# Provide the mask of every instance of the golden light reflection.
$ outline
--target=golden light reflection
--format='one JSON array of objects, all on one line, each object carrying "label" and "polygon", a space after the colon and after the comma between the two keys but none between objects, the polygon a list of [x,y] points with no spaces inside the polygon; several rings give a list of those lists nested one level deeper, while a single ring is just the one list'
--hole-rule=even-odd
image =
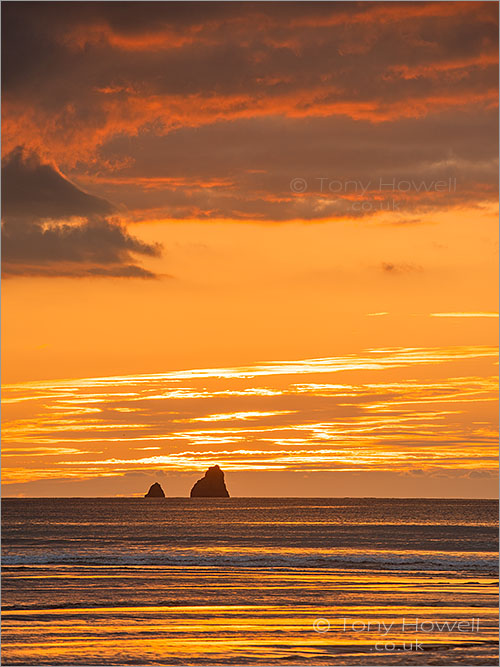
[{"label": "golden light reflection", "polygon": [[[453,348],[369,350],[359,355],[325,359],[273,362],[240,368],[198,369],[159,374],[29,383],[5,386],[3,435],[6,458],[3,473],[5,483],[27,480],[123,475],[126,471],[149,470],[199,471],[216,462],[229,471],[369,471],[430,474],[453,470],[458,474],[495,474],[497,456],[495,409],[497,390],[495,373],[496,349],[489,347],[459,347]],[[484,375],[470,374],[482,359]],[[327,375],[342,377],[341,381],[317,381]],[[137,450],[155,450],[152,456],[137,456]],[[304,375],[310,376],[310,382],[299,382]],[[425,381],[420,378],[425,367]]]}]

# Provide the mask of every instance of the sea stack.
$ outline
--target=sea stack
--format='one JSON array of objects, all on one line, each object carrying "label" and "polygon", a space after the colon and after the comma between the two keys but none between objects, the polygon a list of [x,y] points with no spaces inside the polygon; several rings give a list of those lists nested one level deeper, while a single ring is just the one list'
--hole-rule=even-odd
[{"label": "sea stack", "polygon": [[165,498],[165,495],[163,490],[160,484],[158,483],[154,483],[150,488],[146,495],[145,493],[145,498]]},{"label": "sea stack", "polygon": [[229,497],[229,494],[225,485],[224,474],[218,465],[214,465],[207,470],[204,477],[197,481],[191,490],[190,497],[213,497],[215,498]]}]

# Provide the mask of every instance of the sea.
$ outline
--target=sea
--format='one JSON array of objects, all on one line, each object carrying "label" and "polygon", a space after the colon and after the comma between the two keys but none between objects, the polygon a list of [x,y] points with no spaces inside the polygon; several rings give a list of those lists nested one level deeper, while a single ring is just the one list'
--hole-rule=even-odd
[{"label": "sea", "polygon": [[2,500],[3,533],[2,665],[493,665],[498,664],[498,502],[487,500],[336,498],[242,498],[216,499],[164,498],[27,498]]}]

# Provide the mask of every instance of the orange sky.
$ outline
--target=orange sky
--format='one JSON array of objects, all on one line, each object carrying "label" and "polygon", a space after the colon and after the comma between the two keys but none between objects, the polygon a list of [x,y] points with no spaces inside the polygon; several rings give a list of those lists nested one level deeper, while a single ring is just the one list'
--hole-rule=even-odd
[{"label": "orange sky", "polygon": [[3,487],[5,495],[140,495],[157,479],[169,495],[186,495],[201,470],[216,462],[225,470],[232,495],[340,495],[493,497],[497,492],[496,427],[498,218],[497,178],[498,3],[245,3],[98,3],[44,3],[4,3],[3,154]]}]

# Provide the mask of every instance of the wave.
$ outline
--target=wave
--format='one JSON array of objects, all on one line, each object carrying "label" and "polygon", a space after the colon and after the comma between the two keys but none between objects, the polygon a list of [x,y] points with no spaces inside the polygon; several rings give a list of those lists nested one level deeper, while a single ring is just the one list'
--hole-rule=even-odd
[{"label": "wave", "polygon": [[6,552],[2,559],[4,566],[40,566],[44,565],[125,567],[145,566],[223,568],[310,568],[395,570],[416,571],[439,571],[493,573],[498,572],[498,562],[496,554],[491,552],[423,552],[353,551],[298,549],[291,550],[223,549],[186,549],[167,548],[159,550],[141,550],[113,551],[102,549],[62,550],[37,550],[33,552]]}]

